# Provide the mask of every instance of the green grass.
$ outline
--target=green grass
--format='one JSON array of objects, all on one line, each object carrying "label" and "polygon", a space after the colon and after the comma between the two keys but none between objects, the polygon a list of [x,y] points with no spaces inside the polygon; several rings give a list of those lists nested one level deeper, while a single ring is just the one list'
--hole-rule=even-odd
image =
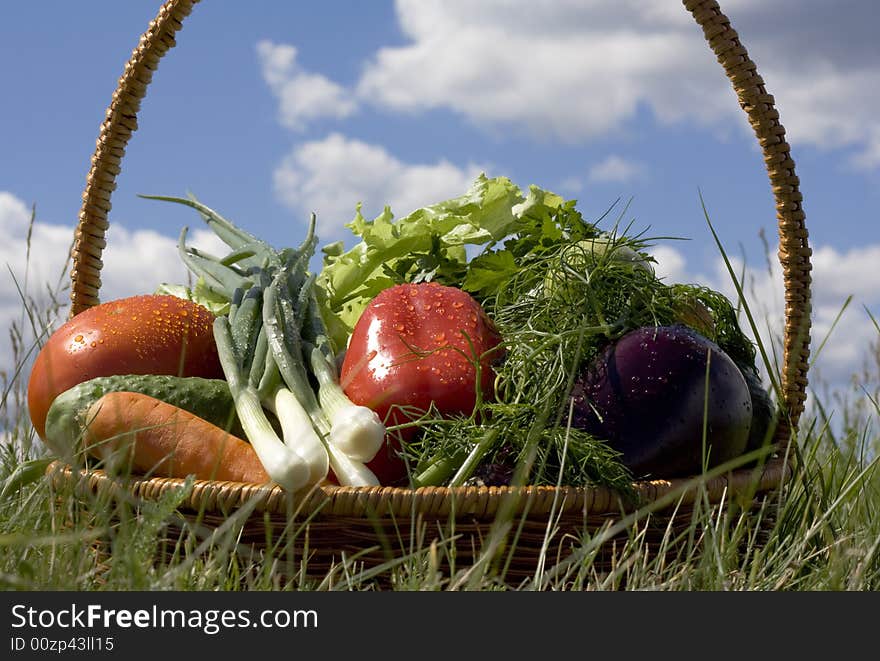
[{"label": "green grass", "polygon": [[[853,429],[843,445],[835,445],[822,432],[808,432],[802,445],[802,464],[784,492],[767,504],[779,507],[771,524],[761,519],[774,513],[768,506],[741,511],[730,503],[697,505],[688,526],[664,536],[663,543],[675,550],[670,558],[650,550],[637,520],[628,521],[613,569],[599,568],[595,539],[588,539],[574,552],[575,563],[556,563],[550,557],[541,572],[511,585],[500,582],[488,564],[471,571],[444,572],[444,546],[416,548],[402,553],[387,565],[384,579],[361,567],[356,556],[319,575],[287,562],[285,549],[269,547],[263,556],[237,544],[242,519],[231,518],[220,528],[201,527],[190,518],[182,521],[176,509],[185,492],[167,494],[157,502],[77,494],[65,486],[55,490],[45,476],[9,491],[0,504],[0,582],[4,589],[137,590],[395,589],[400,590],[494,589],[783,590],[874,590],[879,586],[880,488],[875,461],[867,461]],[[23,457],[12,457],[6,446],[3,469],[4,478]],[[303,534],[292,531],[288,543],[298,548],[306,543]]]},{"label": "green grass", "polygon": [[[699,500],[680,528],[666,530],[658,544],[670,552],[657,554],[658,540],[649,545],[642,515],[618,519],[576,541],[573,555],[559,562],[551,552],[533,574],[516,581],[504,581],[491,555],[482,556],[474,567],[449,565],[449,542],[406,544],[378,568],[365,567],[355,554],[318,573],[289,554],[307,549],[310,542],[303,528],[290,526],[285,537],[269,540],[256,551],[240,540],[246,508],[216,528],[179,512],[187,490],[167,494],[157,501],[78,492],[69,485],[55,487],[43,471],[49,458],[34,437],[26,415],[26,357],[57,309],[63,292],[42,305],[27,297],[22,287],[22,316],[9,333],[19,369],[4,376],[2,409],[3,439],[0,455],[0,587],[7,590],[551,590],[874,590],[880,588],[880,478],[877,471],[880,367],[880,328],[872,360],[846,387],[833,391],[811,383],[812,404],[802,417],[796,440],[796,471],[782,492],[745,510],[732,500],[714,504]],[[613,567],[601,562],[600,540],[612,531],[620,534]],[[834,337],[814,339],[814,348],[833,343]]]}]

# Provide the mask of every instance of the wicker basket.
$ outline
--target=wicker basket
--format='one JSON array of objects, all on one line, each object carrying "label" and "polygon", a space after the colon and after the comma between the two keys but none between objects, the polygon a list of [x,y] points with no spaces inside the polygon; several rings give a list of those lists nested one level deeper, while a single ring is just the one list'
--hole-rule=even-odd
[{"label": "wicker basket", "polygon": [[[779,420],[774,435],[775,454],[758,466],[690,480],[636,482],[639,503],[624,502],[607,488],[539,487],[506,488],[494,487],[424,488],[415,490],[391,487],[322,487],[296,498],[277,487],[198,480],[178,510],[210,528],[238,515],[241,520],[240,542],[260,550],[288,535],[287,553],[301,553],[311,570],[319,573],[352,556],[365,566],[389,569],[396,559],[416,548],[426,549],[429,561],[439,555],[456,568],[470,566],[477,558],[501,559],[508,580],[528,576],[566,556],[586,539],[603,539],[591,561],[598,568],[614,566],[614,546],[637,525],[649,549],[670,538],[670,531],[689,526],[689,514],[697,505],[736,502],[747,509],[762,507],[785,486],[793,467],[788,445],[804,407],[810,336],[810,255],[797,175],[774,102],[733,28],[714,0],[684,0],[733,86],[762,149],[776,204],[786,303]],[[175,35],[195,4],[194,0],[168,0],[141,38],[126,66],[103,122],[86,184],[73,250],[71,316],[99,303],[101,260],[111,196],[128,141],[137,126],[137,114],[159,60],[175,43]],[[113,491],[127,498],[152,500],[184,484],[179,479],[133,477],[118,482],[99,470],[76,469],[56,463],[50,469],[56,485],[73,485],[90,492]]]}]

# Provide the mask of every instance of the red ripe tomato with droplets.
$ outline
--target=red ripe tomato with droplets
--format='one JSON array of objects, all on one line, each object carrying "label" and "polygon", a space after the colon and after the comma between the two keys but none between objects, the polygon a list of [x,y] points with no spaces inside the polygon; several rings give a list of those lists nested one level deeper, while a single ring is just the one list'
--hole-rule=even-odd
[{"label": "red ripe tomato with droplets", "polygon": [[73,386],[95,377],[131,374],[149,374],[224,378],[213,336],[214,315],[201,305],[174,296],[146,294],[109,301],[89,308],[71,318],[51,335],[35,359],[28,383],[28,407],[32,423],[39,436],[44,437],[46,415],[54,398]]},{"label": "red ripe tomato with droplets", "polygon": [[[370,302],[354,327],[341,369],[341,386],[354,403],[371,407],[389,426],[411,420],[402,409],[426,412],[432,404],[442,416],[471,414],[479,398],[487,400],[492,398],[495,374],[492,365],[501,353],[500,336],[493,323],[477,301],[461,289],[436,283],[399,284],[383,291]],[[405,476],[405,465],[396,453],[400,441],[406,442],[412,435],[410,430],[397,435],[389,433],[389,442],[368,465],[383,484],[391,484]]]}]

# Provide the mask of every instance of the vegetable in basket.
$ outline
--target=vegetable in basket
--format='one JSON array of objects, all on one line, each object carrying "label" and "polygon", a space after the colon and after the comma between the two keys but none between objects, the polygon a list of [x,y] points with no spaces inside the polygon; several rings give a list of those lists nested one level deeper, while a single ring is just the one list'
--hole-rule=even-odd
[{"label": "vegetable in basket", "polygon": [[271,479],[251,444],[202,418],[174,405],[142,393],[118,391],[107,393],[91,404],[85,413],[84,445],[89,453],[104,460],[105,467],[114,472],[120,469],[145,475],[157,475],[165,477],[185,477],[192,474],[196,479],[264,483]]},{"label": "vegetable in basket", "polygon": [[206,421],[236,436],[244,435],[236,415],[233,401],[227,382],[222,379],[207,379],[200,377],[180,377],[169,375],[145,374],[121,374],[90,379],[76,385],[57,396],[49,408],[45,423],[45,441],[57,456],[70,460],[75,453],[87,425],[89,408],[104,395],[111,392],[130,392],[148,395],[194,414]]},{"label": "vegetable in basket", "polygon": [[441,416],[461,415],[469,416],[481,402],[492,398],[494,383],[493,363],[500,357],[499,345],[500,337],[492,322],[474,298],[461,289],[429,282],[396,285],[384,290],[369,303],[354,327],[341,369],[341,384],[352,401],[369,407],[378,413],[386,425],[401,425],[388,447],[382,450],[369,465],[383,484],[395,483],[406,475],[406,467],[399,455],[400,443],[411,439],[417,428],[406,424],[433,409]]},{"label": "vegetable in basket", "polygon": [[580,373],[572,391],[573,410],[572,425],[608,441],[611,446],[621,452],[623,461],[635,475],[688,476],[721,464],[742,454],[746,448],[752,420],[751,396],[744,377],[734,362],[714,343],[684,325],[644,327],[630,331],[612,344]]}]

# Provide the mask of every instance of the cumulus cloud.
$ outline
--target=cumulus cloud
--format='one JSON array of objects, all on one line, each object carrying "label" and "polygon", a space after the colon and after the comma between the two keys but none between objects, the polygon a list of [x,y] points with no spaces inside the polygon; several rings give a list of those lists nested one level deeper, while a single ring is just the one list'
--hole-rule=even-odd
[{"label": "cumulus cloud", "polygon": [[300,131],[304,129],[309,121],[322,117],[344,118],[356,111],[357,104],[352,95],[342,86],[321,75],[308,72],[297,64],[297,50],[294,46],[286,44],[278,44],[265,40],[258,43],[256,47],[264,79],[273,93],[279,99],[279,116],[281,124],[293,130]]},{"label": "cumulus cloud", "polygon": [[840,0],[830,3],[819,0],[780,0],[771,3],[748,0],[740,6],[725,7],[737,26],[770,91],[774,95],[792,145],[808,144],[824,149],[848,148],[850,164],[862,170],[880,167],[880,123],[876,111],[880,101],[880,54],[872,21],[852,19],[876,15],[876,4],[871,0]]},{"label": "cumulus cloud", "polygon": [[288,206],[304,215],[314,211],[318,222],[318,232],[324,242],[339,239],[345,231],[343,225],[353,219],[357,203],[362,203],[362,213],[367,217],[375,217],[387,203],[398,217],[421,206],[462,194],[484,168],[477,165],[457,166],[445,160],[428,163],[404,163],[382,147],[356,140],[334,133],[323,139],[297,145],[286,157],[274,173],[276,193]]},{"label": "cumulus cloud", "polygon": [[860,170],[880,167],[880,126],[875,109],[880,106],[880,74],[877,69],[842,71],[829,61],[809,61],[805,64],[788,67],[785,62],[772,64],[767,68],[769,79],[775,81],[774,87],[778,106],[792,144],[811,144],[822,149],[854,148],[849,162]]},{"label": "cumulus cloud", "polygon": [[[694,121],[727,132],[732,126],[750,132],[730,85],[689,14],[679,4],[661,0],[595,0],[588,2],[538,0],[513,6],[508,0],[488,0],[477,4],[460,0],[401,0],[396,4],[398,21],[408,43],[379,49],[367,64],[356,91],[361,100],[405,113],[448,107],[479,125],[518,127],[533,134],[569,142],[622,132],[641,106],[649,109],[660,122]],[[850,148],[855,167],[876,168],[880,163],[880,121],[875,110],[880,104],[880,52],[869,20],[858,26],[840,17],[872,13],[871,0],[842,0],[836,4],[813,0],[780,0],[772,4],[755,0],[727,0],[723,8],[741,35],[778,105],[791,140],[825,149]]]},{"label": "cumulus cloud", "polygon": [[649,251],[656,261],[653,267],[657,277],[668,283],[683,282],[687,281],[688,277],[686,273],[686,261],[682,253],[676,249],[667,245],[657,245],[649,248]]},{"label": "cumulus cloud", "polygon": [[398,110],[412,111],[448,107],[479,123],[520,125],[530,132],[566,141],[590,138],[620,129],[624,121],[633,117],[641,104],[648,104],[661,119],[669,121],[686,116],[709,122],[736,112],[736,105],[705,46],[658,2],[650,11],[665,20],[651,22],[639,10],[623,11],[619,2],[535,2],[518,5],[516,11],[504,0],[475,3],[403,0],[397,3],[398,18],[409,44],[380,49],[368,64],[357,88],[361,98]]}]

